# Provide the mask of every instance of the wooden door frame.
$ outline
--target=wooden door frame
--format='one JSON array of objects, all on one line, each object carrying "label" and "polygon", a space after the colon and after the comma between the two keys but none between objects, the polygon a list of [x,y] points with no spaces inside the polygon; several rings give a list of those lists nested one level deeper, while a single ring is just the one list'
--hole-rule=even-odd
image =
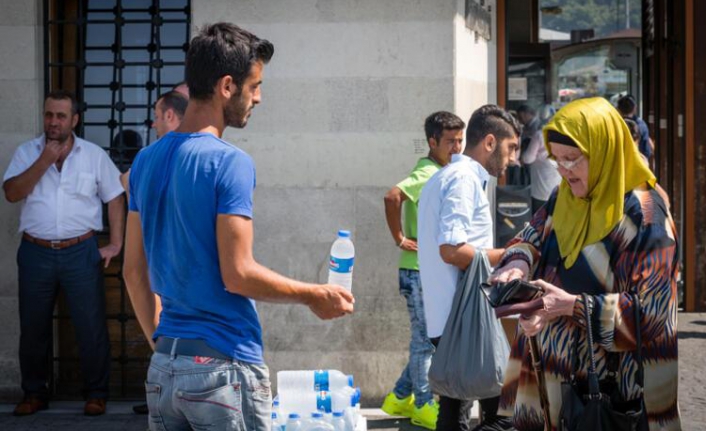
[{"label": "wooden door frame", "polygon": [[684,253],[685,271],[684,275],[685,289],[685,311],[690,312],[696,311],[696,245],[697,235],[695,223],[696,213],[695,205],[696,201],[695,190],[696,185],[695,156],[695,137],[694,92],[689,90],[694,88],[694,45],[695,41],[694,26],[694,5],[693,0],[685,0],[685,68],[686,72],[685,81],[685,120],[684,129],[685,145],[685,202]]}]

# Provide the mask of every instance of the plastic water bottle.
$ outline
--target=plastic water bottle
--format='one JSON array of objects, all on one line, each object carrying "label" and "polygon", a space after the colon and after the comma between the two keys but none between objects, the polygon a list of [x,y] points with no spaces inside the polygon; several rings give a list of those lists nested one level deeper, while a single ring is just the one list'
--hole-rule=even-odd
[{"label": "plastic water bottle", "polygon": [[286,423],[285,430],[288,431],[304,431],[303,424],[298,413],[291,413]]},{"label": "plastic water bottle", "polygon": [[281,410],[289,412],[294,412],[308,414],[312,412],[332,412],[332,402],[330,394],[325,391],[316,392],[314,391],[288,391],[280,393],[281,401]]},{"label": "plastic water bottle", "polygon": [[344,413],[341,411],[336,411],[334,412],[333,413],[333,419],[332,424],[334,428],[335,431],[354,431],[351,429],[349,429],[345,421],[344,417]]},{"label": "plastic water bottle", "polygon": [[348,431],[352,431],[356,429],[358,420],[358,414],[356,411],[355,407],[349,407],[344,410],[344,421],[346,425]]},{"label": "plastic water bottle", "polygon": [[357,389],[349,387],[347,387],[329,393],[330,400],[331,411],[343,411],[347,408],[355,407],[357,399]]},{"label": "plastic water bottle", "polygon": [[303,413],[314,412],[324,412],[329,413],[333,411],[342,411],[347,408],[352,408],[355,404],[355,390],[349,387],[333,392],[322,391],[318,392],[310,391],[290,391],[280,393],[282,411]]},{"label": "plastic water bottle", "polygon": [[352,276],[354,264],[354,257],[355,253],[354,246],[350,238],[350,231],[344,230],[338,230],[338,237],[334,242],[331,249],[329,264],[329,269],[328,284],[332,284],[339,285],[351,292],[352,286]]},{"label": "plastic water bottle", "polygon": [[330,424],[325,421],[323,413],[319,412],[315,412],[311,414],[311,418],[303,430],[306,431],[334,431],[334,427]]},{"label": "plastic water bottle", "polygon": [[271,426],[271,430],[274,431],[284,431],[284,426],[282,425],[278,415],[278,413],[273,411],[271,415],[272,421]]},{"label": "plastic water bottle", "polygon": [[277,373],[278,393],[282,393],[292,391],[334,391],[348,387],[353,387],[354,383],[352,375],[347,375],[337,370],[305,370],[303,371],[280,371]]}]

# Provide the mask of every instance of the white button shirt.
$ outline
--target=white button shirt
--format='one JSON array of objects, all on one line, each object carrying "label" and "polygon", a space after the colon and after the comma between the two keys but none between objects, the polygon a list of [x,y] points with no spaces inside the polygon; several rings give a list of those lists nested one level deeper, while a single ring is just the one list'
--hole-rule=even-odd
[{"label": "white button shirt", "polygon": [[[124,192],[119,179],[120,173],[103,149],[74,135],[74,146],[64,162],[60,173],[54,164],[47,170],[31,192],[23,201],[21,210],[19,231],[40,239],[51,240],[67,239],[79,236],[91,230],[102,230],[102,203],[110,201]],[[24,143],[18,147],[4,175],[3,182],[23,173],[38,159],[44,148],[46,137],[42,136]]]},{"label": "white button shirt", "polygon": [[458,268],[443,261],[440,255],[439,246],[446,244],[453,246],[466,243],[477,249],[489,249],[493,247],[493,225],[489,203],[484,188],[489,178],[488,172],[477,162],[464,154],[453,155],[451,163],[436,173],[422,189],[418,210],[418,256],[428,337],[433,338],[441,336],[450,312],[460,273]]}]

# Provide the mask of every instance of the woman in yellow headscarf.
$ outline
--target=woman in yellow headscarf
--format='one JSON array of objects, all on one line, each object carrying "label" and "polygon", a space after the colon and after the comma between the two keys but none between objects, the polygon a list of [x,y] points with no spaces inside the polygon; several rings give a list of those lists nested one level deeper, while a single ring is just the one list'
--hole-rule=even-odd
[{"label": "woman in yellow headscarf", "polygon": [[[639,398],[640,389],[636,381],[637,364],[632,353],[636,350],[636,328],[633,293],[638,295],[642,315],[640,321],[644,374],[644,401],[650,430],[681,430],[677,397],[678,374],[676,320],[677,314],[676,287],[677,255],[676,231],[670,214],[667,197],[642,159],[621,116],[604,98],[576,100],[561,109],[544,129],[546,148],[557,164],[563,181],[546,204],[535,214],[531,223],[511,242],[493,278],[500,282],[518,278],[528,279],[543,289],[544,308],[520,319],[521,330],[514,341],[500,405],[513,417],[514,426],[519,430],[544,430],[544,419],[530,357],[527,336],[536,336],[545,377],[552,428],[557,430],[562,404],[561,383],[570,380],[574,357],[578,358],[578,383],[585,382],[588,363],[586,320],[591,318],[596,366],[600,380],[607,377],[609,368],[616,369],[616,385],[624,401]],[[577,337],[578,353],[573,348]]]}]

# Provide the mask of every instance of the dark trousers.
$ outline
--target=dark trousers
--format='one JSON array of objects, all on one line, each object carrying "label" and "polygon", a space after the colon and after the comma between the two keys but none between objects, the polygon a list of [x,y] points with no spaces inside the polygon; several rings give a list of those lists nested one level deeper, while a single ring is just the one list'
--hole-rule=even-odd
[{"label": "dark trousers", "polygon": [[46,399],[49,395],[50,358],[52,354],[52,316],[58,289],[64,290],[75,329],[79,349],[80,365],[84,382],[84,396],[91,398],[106,398],[108,394],[110,362],[110,348],[105,315],[105,296],[100,255],[95,237],[61,250],[53,250],[22,240],[17,257],[19,282],[20,344],[19,356],[23,391],[27,395],[35,395]]},{"label": "dark trousers", "polygon": [[[469,431],[473,428],[471,422],[471,411],[473,404],[473,400],[461,400],[440,396],[439,401],[439,411],[436,429],[447,431]],[[496,417],[499,405],[500,396],[487,399],[479,400],[481,412],[481,420],[485,421]],[[429,339],[435,347],[438,347],[440,337]]]}]

